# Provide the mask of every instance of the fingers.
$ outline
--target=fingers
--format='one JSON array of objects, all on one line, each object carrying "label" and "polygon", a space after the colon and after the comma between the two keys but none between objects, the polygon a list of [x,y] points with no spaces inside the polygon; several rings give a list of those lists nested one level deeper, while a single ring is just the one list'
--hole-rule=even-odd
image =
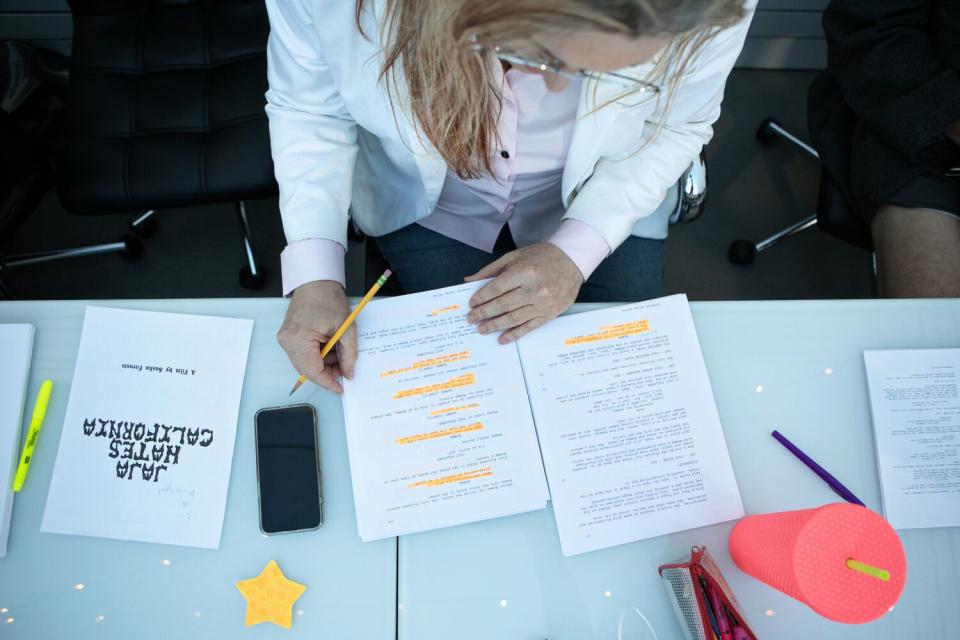
[{"label": "fingers", "polygon": [[320,350],[318,345],[309,345],[304,349],[300,350],[297,355],[299,361],[297,369],[311,380],[324,388],[339,394],[343,391],[342,386],[337,379],[340,374],[340,367],[334,362],[326,363],[320,356]]},{"label": "fingers", "polygon": [[485,320],[497,317],[530,304],[529,298],[522,289],[514,289],[479,306],[473,308],[467,316],[467,320],[472,324],[477,324]]},{"label": "fingers", "polygon": [[[287,309],[283,324],[277,334],[277,338],[296,370],[324,388],[337,393],[342,393],[343,389],[338,379],[345,371],[353,376],[357,355],[356,335],[354,328],[346,332],[337,346],[337,350],[332,350],[324,360],[320,355],[322,348],[349,312],[343,288],[339,283],[328,281],[318,281],[302,285],[295,290]],[[343,355],[344,362],[338,364],[338,352]]]},{"label": "fingers", "polygon": [[527,334],[546,323],[546,319],[541,316],[536,316],[520,325],[515,327],[506,332],[497,339],[500,344],[507,344],[515,341],[521,337]]},{"label": "fingers", "polygon": [[511,270],[507,270],[474,293],[469,302],[471,308],[475,308],[517,288],[522,284],[524,274],[515,272]]},{"label": "fingers", "polygon": [[535,317],[537,313],[534,306],[529,305],[511,311],[480,324],[478,328],[479,333],[483,334],[487,334],[499,331],[505,331],[519,326]]},{"label": "fingers", "polygon": [[515,252],[510,252],[499,258],[493,262],[487,265],[474,274],[464,278],[465,282],[471,282],[488,278],[495,277],[515,258]]},{"label": "fingers", "polygon": [[352,325],[344,334],[339,341],[336,348],[337,352],[339,365],[344,375],[348,379],[353,379],[358,353],[358,349],[357,336],[355,326]]}]

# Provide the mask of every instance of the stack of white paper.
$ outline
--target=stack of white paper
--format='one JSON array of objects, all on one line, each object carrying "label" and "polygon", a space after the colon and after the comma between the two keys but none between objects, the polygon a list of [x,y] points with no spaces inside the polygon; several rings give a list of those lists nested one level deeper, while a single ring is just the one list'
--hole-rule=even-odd
[{"label": "stack of white paper", "polygon": [[18,463],[21,429],[33,344],[34,326],[25,324],[0,324],[0,484],[0,558],[6,555],[8,536],[14,496],[12,489],[12,484]]},{"label": "stack of white paper", "polygon": [[559,318],[518,341],[551,492],[563,553],[571,555],[743,517],[743,508],[686,296],[678,295],[656,300]]},{"label": "stack of white paper", "polygon": [[358,317],[359,359],[354,380],[345,380],[344,411],[359,534],[365,541],[438,528],[545,508],[548,494],[516,347],[498,345],[495,336],[481,336],[465,319],[471,294],[485,282],[371,302]]},{"label": "stack of white paper", "polygon": [[234,447],[240,398],[253,324],[251,320],[87,307],[76,367],[42,525],[42,531],[212,548],[219,546]]},{"label": "stack of white paper", "polygon": [[960,526],[960,349],[924,349],[920,350],[877,350],[864,352],[876,441],[876,448],[885,518],[896,529]]}]

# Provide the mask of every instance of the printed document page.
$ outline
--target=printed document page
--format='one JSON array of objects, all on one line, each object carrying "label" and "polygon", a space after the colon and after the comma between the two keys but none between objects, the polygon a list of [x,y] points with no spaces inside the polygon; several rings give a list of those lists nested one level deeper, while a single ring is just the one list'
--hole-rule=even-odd
[{"label": "printed document page", "polygon": [[0,483],[0,536],[0,558],[5,557],[14,497],[12,485],[19,462],[22,429],[25,439],[33,407],[24,412],[34,336],[34,326],[27,324],[0,324]]},{"label": "printed document page", "polygon": [[545,508],[548,493],[516,346],[498,344],[495,335],[482,336],[466,320],[469,298],[485,281],[369,303],[357,319],[359,354],[354,380],[344,380],[344,409],[359,534],[367,541]]},{"label": "printed document page", "polygon": [[234,448],[240,399],[253,325],[252,320],[94,307],[87,307],[73,380],[41,527],[41,531],[208,548],[219,547]]},{"label": "printed document page", "polygon": [[924,349],[920,350],[867,350],[864,354],[875,433],[875,439],[885,517],[895,529],[960,526],[960,349]]},{"label": "printed document page", "polygon": [[690,310],[685,296],[677,295],[656,300],[558,318],[518,341],[537,428],[563,552],[567,556],[743,517],[743,509]]}]

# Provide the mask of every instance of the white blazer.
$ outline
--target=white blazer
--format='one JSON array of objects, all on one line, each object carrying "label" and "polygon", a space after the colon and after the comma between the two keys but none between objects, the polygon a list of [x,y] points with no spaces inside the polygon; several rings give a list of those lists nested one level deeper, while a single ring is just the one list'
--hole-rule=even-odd
[{"label": "white blazer", "polygon": [[[348,215],[369,235],[378,236],[397,230],[432,213],[448,172],[442,157],[413,123],[406,100],[400,99],[395,112],[379,75],[382,61],[378,19],[384,0],[371,1],[362,21],[369,41],[355,27],[355,0],[266,0],[271,26],[268,48],[267,110],[284,229],[288,243],[310,238],[333,240],[346,247]],[[639,152],[654,126],[648,122],[660,115],[652,98],[636,106],[614,103],[595,109],[621,90],[610,83],[600,83],[594,99],[592,83],[584,82],[562,180],[563,217],[581,220],[599,231],[613,250],[631,234],[653,238],[666,238],[667,219],[653,215],[666,193],[711,138],[723,96],[725,82],[742,47],[757,0],[748,0],[748,13],[740,23],[719,33],[702,51],[684,77],[666,119],[666,127]],[[623,70],[643,78],[652,65],[646,64]]]}]

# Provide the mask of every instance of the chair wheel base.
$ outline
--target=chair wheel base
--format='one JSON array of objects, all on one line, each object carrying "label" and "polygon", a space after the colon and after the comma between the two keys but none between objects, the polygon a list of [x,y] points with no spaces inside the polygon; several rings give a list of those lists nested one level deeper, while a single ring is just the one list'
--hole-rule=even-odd
[{"label": "chair wheel base", "polygon": [[258,272],[255,276],[251,271],[249,265],[245,265],[240,269],[238,280],[241,287],[253,290],[260,290],[265,286],[266,280],[266,276],[265,272],[262,268],[258,269]]},{"label": "chair wheel base", "polygon": [[728,260],[734,264],[744,266],[749,265],[753,263],[757,252],[755,244],[746,240],[738,239],[731,243],[728,252]]},{"label": "chair wheel base", "polygon": [[128,227],[133,234],[140,238],[148,238],[154,235],[158,229],[157,216],[158,215],[154,214],[139,224],[133,225],[134,219],[131,219],[128,223]]},{"label": "chair wheel base", "polygon": [[132,262],[140,259],[143,254],[143,244],[137,237],[130,235],[126,235],[121,239],[125,246],[119,253],[124,260]]},{"label": "chair wheel base", "polygon": [[769,145],[774,143],[779,137],[777,132],[772,129],[771,124],[775,123],[774,118],[768,118],[761,122],[756,131],[755,135],[757,140],[762,143]]}]

